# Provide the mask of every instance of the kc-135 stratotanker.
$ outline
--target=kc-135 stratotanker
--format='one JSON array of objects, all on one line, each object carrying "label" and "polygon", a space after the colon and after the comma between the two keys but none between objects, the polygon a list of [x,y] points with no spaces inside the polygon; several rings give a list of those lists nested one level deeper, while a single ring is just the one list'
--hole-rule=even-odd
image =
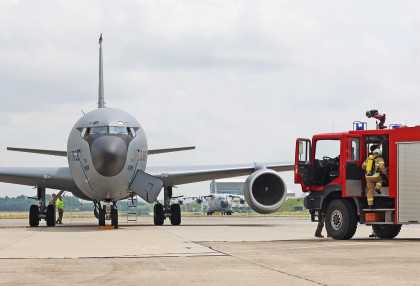
[{"label": "kc-135 stratotanker", "polygon": [[[66,151],[8,147],[8,150],[67,157],[69,166],[55,168],[15,167],[0,168],[0,182],[36,186],[38,204],[31,205],[29,213],[29,224],[33,227],[38,226],[41,220],[45,220],[47,226],[55,226],[55,205],[46,203],[46,188],[71,192],[74,196],[94,202],[95,212],[99,225],[103,226],[109,219],[114,227],[118,227],[118,216],[117,201],[138,195],[148,203],[154,203],[154,225],[162,225],[167,217],[173,225],[181,224],[181,212],[179,204],[171,204],[172,188],[177,185],[222,178],[249,175],[243,191],[248,205],[260,213],[269,213],[277,211],[286,197],[286,185],[277,172],[293,170],[293,164],[259,164],[189,167],[153,169],[147,168],[147,159],[149,155],[195,149],[195,146],[188,147],[157,149],[148,149],[145,131],[134,117],[122,110],[105,107],[104,94],[102,48],[102,34],[99,39],[99,75],[98,108],[86,114],[76,122],[69,135]],[[163,188],[164,199],[162,204],[156,199]]]}]

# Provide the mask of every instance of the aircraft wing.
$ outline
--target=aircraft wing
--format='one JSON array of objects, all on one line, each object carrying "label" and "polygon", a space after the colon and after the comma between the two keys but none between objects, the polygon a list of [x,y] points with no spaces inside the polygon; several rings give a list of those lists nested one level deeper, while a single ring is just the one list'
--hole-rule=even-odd
[{"label": "aircraft wing", "polygon": [[193,150],[195,149],[195,146],[189,146],[185,147],[175,147],[171,148],[155,149],[150,149],[148,150],[148,154],[151,155],[165,153],[176,152],[180,151]]},{"label": "aircraft wing", "polygon": [[55,150],[37,149],[25,148],[7,147],[8,152],[9,151],[13,151],[31,153],[42,154],[47,155],[62,156],[66,157],[67,155],[67,151]]},{"label": "aircraft wing", "polygon": [[286,171],[291,171],[294,169],[294,165],[289,163],[272,163],[266,164],[259,165],[255,164],[239,165],[211,166],[180,167],[151,167],[147,169],[147,172],[153,176],[161,178],[165,185],[170,186],[185,184],[216,179],[235,177],[248,175],[261,168],[265,167],[279,172]]},{"label": "aircraft wing", "polygon": [[[62,156],[66,157],[67,155],[67,151],[57,150],[39,149],[27,148],[7,147],[8,152],[9,151],[13,151],[31,153],[49,155],[58,156]],[[188,146],[184,147],[163,148],[159,149],[152,149],[148,150],[148,154],[150,155],[166,153],[177,152],[181,151],[194,150],[196,146]]]},{"label": "aircraft wing", "polygon": [[8,167],[6,168],[0,168],[0,182],[23,185],[34,186],[42,186],[48,188],[62,190],[71,191],[78,190],[73,180],[68,167],[50,168],[24,167]]}]

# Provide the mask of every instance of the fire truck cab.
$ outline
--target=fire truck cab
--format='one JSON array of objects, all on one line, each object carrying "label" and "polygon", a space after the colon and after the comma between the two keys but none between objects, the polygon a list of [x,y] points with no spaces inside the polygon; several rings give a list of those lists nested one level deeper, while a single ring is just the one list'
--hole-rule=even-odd
[{"label": "fire truck cab", "polygon": [[[325,220],[325,225],[328,235],[335,239],[349,239],[353,237],[358,223],[372,226],[374,234],[379,238],[390,239],[397,236],[403,224],[414,224],[420,222],[420,126],[418,127],[406,127],[372,130],[357,130],[341,133],[320,134],[313,136],[312,140],[300,138],[296,140],[295,165],[294,175],[296,183],[300,184],[303,192],[308,193],[304,202],[305,206],[310,212],[312,221],[318,221],[323,216]],[[374,195],[374,207],[369,208],[367,203],[365,174],[362,165],[368,156],[372,145],[380,148],[385,164],[386,170],[382,177],[382,189]]]}]

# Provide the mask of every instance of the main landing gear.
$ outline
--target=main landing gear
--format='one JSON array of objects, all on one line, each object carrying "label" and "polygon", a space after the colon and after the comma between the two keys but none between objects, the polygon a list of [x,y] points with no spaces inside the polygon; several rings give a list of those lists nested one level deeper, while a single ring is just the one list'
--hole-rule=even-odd
[{"label": "main landing gear", "polygon": [[101,226],[105,226],[106,224],[106,220],[110,220],[111,224],[114,228],[118,228],[118,211],[117,207],[116,202],[105,202],[102,206],[100,202],[95,202],[94,205],[94,212],[95,216],[98,220],[98,225]]},{"label": "main landing gear", "polygon": [[29,223],[30,227],[35,227],[39,226],[39,222],[43,219],[45,220],[48,227],[54,227],[56,223],[56,213],[54,205],[46,205],[46,191],[44,187],[37,187],[37,197],[33,199],[38,200],[38,204],[34,204],[30,206],[29,217]]},{"label": "main landing gear", "polygon": [[170,204],[170,203],[172,196],[172,186],[169,186],[164,188],[164,204],[159,203],[159,202],[155,204],[154,209],[154,224],[157,225],[163,225],[166,218],[169,218],[172,225],[180,225],[181,223],[181,209],[179,204],[178,203],[174,204]]}]

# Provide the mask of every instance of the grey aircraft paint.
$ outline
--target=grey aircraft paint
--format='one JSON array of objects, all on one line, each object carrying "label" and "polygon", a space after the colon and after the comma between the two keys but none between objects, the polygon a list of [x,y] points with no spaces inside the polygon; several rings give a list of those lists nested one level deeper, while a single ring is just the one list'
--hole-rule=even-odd
[{"label": "grey aircraft paint", "polygon": [[102,40],[102,34],[99,41],[99,69],[98,108],[82,116],[73,127],[68,138],[66,151],[28,148],[16,148],[8,147],[8,150],[59,156],[67,156],[69,167],[47,168],[0,168],[0,182],[10,183],[69,191],[78,197],[98,202],[103,201],[114,202],[136,194],[148,202],[152,203],[156,201],[159,194],[163,187],[167,188],[176,185],[253,174],[257,169],[261,172],[268,168],[278,171],[288,171],[293,170],[293,164],[280,163],[261,165],[254,164],[159,168],[146,169],[148,154],[158,154],[195,149],[193,146],[172,148],[155,149],[149,150],[145,132],[137,120],[129,114],[119,109],[105,107],[103,75]]},{"label": "grey aircraft paint", "polygon": [[[84,115],[74,126],[68,138],[67,153],[68,160],[71,173],[78,188],[82,191],[84,195],[94,200],[109,200],[116,201],[128,197],[130,192],[129,185],[137,171],[144,171],[146,167],[148,149],[146,135],[137,120],[127,113],[121,110],[103,107],[105,108],[99,108]],[[112,134],[112,129],[114,129],[128,134]],[[101,134],[93,133],[94,130],[103,131]]]}]

